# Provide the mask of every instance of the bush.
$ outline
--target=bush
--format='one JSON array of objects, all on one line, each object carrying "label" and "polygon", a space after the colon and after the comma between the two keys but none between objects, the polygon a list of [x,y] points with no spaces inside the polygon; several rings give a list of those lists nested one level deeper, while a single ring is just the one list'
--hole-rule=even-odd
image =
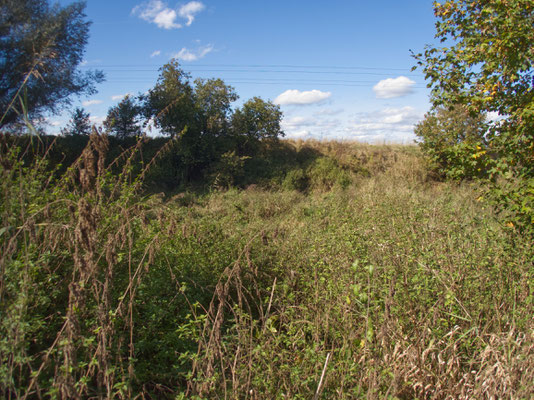
[{"label": "bush", "polygon": [[457,106],[451,109],[440,108],[427,114],[424,120],[417,124],[414,131],[420,140],[419,144],[429,163],[430,169],[440,178],[456,180],[486,177],[492,161],[488,153],[488,148],[485,137],[487,128],[484,117],[480,115],[472,116],[465,107]]},{"label": "bush", "polygon": [[301,192],[305,192],[308,188],[310,183],[310,180],[303,169],[297,168],[299,169],[294,169],[288,172],[282,183],[282,188],[289,190],[296,190]]},{"label": "bush", "polygon": [[351,179],[349,173],[341,168],[337,162],[333,159],[328,157],[320,157],[314,161],[308,170],[308,174],[311,188],[322,190],[331,190],[335,185],[345,189],[351,183]]}]

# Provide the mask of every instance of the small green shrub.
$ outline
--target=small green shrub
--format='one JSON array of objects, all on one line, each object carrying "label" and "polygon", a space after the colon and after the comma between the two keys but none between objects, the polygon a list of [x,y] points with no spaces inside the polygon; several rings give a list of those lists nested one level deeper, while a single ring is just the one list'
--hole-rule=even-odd
[{"label": "small green shrub", "polygon": [[347,188],[351,184],[351,179],[349,173],[341,168],[337,162],[333,159],[328,157],[321,157],[316,159],[308,169],[308,174],[310,181],[310,186],[312,189],[325,190],[329,190],[336,186],[343,188]]},{"label": "small green shrub", "polygon": [[290,170],[287,174],[282,183],[282,187],[287,190],[296,190],[301,192],[305,192],[308,188],[310,183],[310,179],[309,178],[303,169],[297,168],[299,169]]},{"label": "small green shrub", "polygon": [[247,156],[238,156],[235,151],[230,151],[223,154],[218,162],[213,166],[212,179],[212,186],[216,188],[227,188],[235,186],[242,178],[244,174],[244,169],[245,161],[251,157]]}]

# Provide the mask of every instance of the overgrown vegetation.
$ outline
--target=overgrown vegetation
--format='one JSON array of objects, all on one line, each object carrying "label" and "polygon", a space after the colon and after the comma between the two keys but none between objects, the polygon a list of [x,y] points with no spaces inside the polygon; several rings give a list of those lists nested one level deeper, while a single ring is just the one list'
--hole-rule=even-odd
[{"label": "overgrown vegetation", "polygon": [[[259,185],[202,194],[183,193],[171,198],[139,193],[144,172],[130,174],[140,143],[109,164],[109,138],[94,134],[74,165],[55,178],[46,171],[47,156],[24,162],[26,148],[2,147],[1,315],[0,374],[2,395],[6,398],[135,398],[311,398],[317,394],[322,398],[527,398],[533,395],[534,364],[532,242],[495,220],[491,209],[478,202],[470,186],[430,181],[415,147],[376,146],[330,142],[283,142],[300,160],[284,176],[260,180]],[[122,172],[111,173],[118,162]],[[28,146],[41,146],[36,138]]]},{"label": "overgrown vegetation", "polygon": [[[501,2],[450,1],[435,5],[442,37],[456,34],[452,24],[473,36],[440,59],[432,48],[425,53],[426,71],[441,86],[433,92],[436,107],[417,128],[422,146],[372,146],[359,143],[279,140],[281,112],[276,105],[255,97],[233,111],[234,90],[217,79],[191,81],[174,60],[164,66],[156,86],[141,98],[127,98],[110,110],[105,126],[111,136],[89,126],[88,113],[78,108],[62,137],[1,134],[0,140],[0,396],[7,399],[155,398],[160,399],[332,399],[378,398],[399,399],[498,398],[525,399],[534,397],[534,256],[532,237],[528,235],[532,208],[531,117],[530,59],[521,57],[503,70],[504,87],[491,63],[474,73],[487,29],[471,31],[467,27],[487,17],[520,23],[520,28],[532,14],[531,4],[520,0]],[[6,124],[19,120],[36,133],[29,119],[43,108],[25,103],[22,90],[39,77],[40,66],[32,62],[12,100],[2,109]],[[39,15],[60,15],[79,30],[81,48],[74,48],[73,67],[77,64],[86,33],[81,2],[65,10],[42,8],[38,0],[22,2]],[[140,137],[142,116],[153,121],[169,138]],[[510,118],[492,125],[478,111],[505,111]],[[480,196],[480,188],[490,182],[496,209]],[[476,95],[484,82],[495,84],[489,98],[465,96]],[[459,87],[447,74],[466,73]],[[519,86],[527,88],[515,101],[509,94]],[[518,77],[512,79],[508,68],[521,64]],[[492,30],[506,51],[511,44]]]}]

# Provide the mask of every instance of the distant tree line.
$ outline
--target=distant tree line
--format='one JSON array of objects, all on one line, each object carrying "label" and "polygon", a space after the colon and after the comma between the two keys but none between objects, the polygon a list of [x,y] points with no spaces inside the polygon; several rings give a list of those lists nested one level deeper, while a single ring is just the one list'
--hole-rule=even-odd
[{"label": "distant tree line", "polygon": [[[231,105],[239,98],[233,87],[226,84],[220,79],[197,79],[192,82],[190,75],[183,71],[177,60],[172,60],[160,69],[160,75],[154,87],[145,94],[137,96],[126,95],[116,106],[110,108],[103,124],[103,131],[119,139],[137,137],[150,130],[155,129],[176,142],[174,162],[182,171],[181,180],[196,178],[216,164],[226,163],[237,164],[256,154],[262,141],[275,141],[284,134],[281,128],[282,113],[277,105],[256,96],[234,110]],[[87,135],[91,133],[91,125],[88,113],[81,108],[76,108],[67,127],[62,130],[62,135]]]}]

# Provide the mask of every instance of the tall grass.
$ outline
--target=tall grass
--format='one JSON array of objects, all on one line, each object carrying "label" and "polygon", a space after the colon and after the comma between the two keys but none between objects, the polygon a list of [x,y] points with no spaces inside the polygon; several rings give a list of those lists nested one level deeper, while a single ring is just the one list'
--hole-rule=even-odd
[{"label": "tall grass", "polygon": [[23,149],[1,148],[1,175],[0,390],[4,398],[237,398],[248,399],[373,398],[432,399],[459,398],[529,398],[534,395],[533,244],[496,220],[491,209],[478,200],[470,186],[430,181],[415,147],[365,145],[333,142],[288,142],[297,162],[281,167],[270,183],[201,194],[184,193],[174,197],[148,196],[141,193],[143,173],[132,175],[132,163],[140,144],[123,153],[115,163],[105,163],[109,145],[106,137],[94,133],[79,159],[63,174],[50,174],[45,156],[24,162]]}]

